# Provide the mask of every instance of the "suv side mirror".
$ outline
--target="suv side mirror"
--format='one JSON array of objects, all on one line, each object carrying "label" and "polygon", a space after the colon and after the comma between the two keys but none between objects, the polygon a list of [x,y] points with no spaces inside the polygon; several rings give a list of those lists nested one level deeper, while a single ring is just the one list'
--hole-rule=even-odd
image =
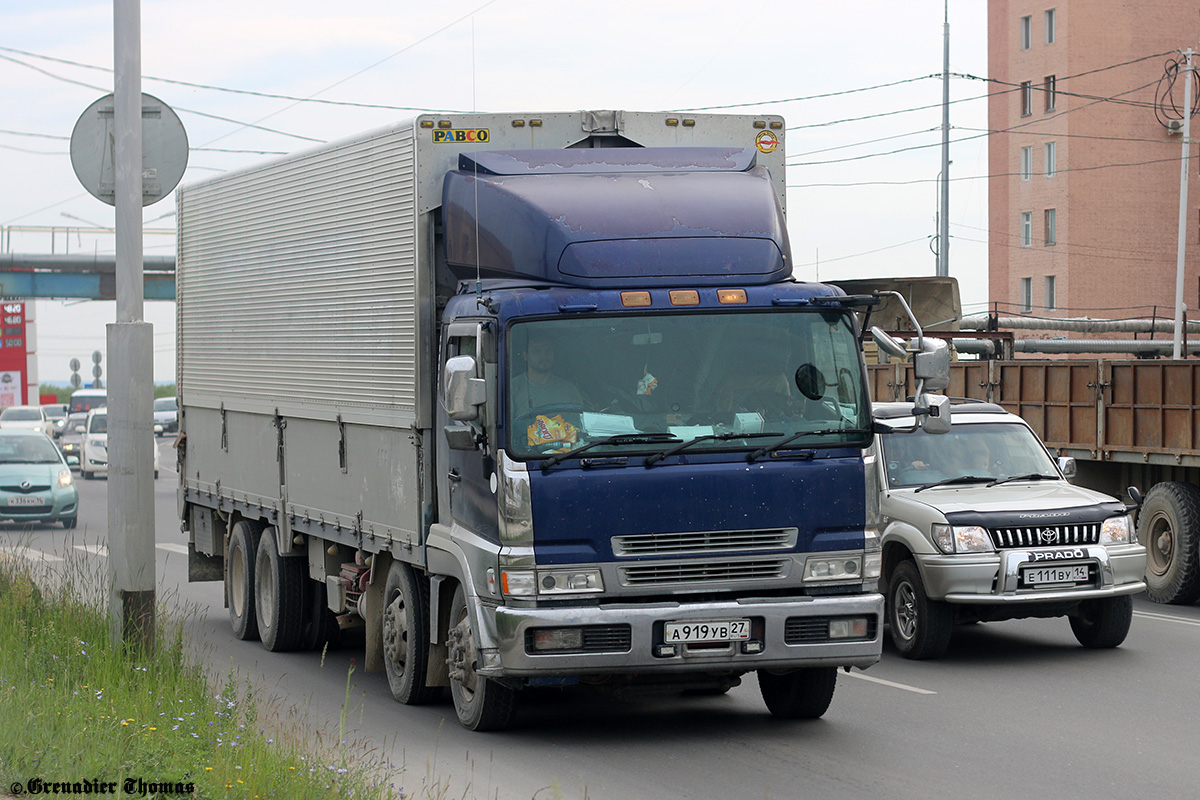
[{"label": "suv side mirror", "polygon": [[471,421],[479,418],[479,408],[486,401],[486,384],[484,379],[476,377],[477,369],[475,358],[466,354],[449,358],[444,368],[445,404],[449,418],[459,421]]}]

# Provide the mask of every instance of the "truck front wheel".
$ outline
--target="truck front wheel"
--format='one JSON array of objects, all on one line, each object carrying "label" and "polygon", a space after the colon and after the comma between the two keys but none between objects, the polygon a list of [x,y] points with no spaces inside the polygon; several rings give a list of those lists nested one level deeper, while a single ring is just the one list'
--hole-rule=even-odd
[{"label": "truck front wheel", "polygon": [[1094,649],[1113,648],[1119,646],[1125,639],[1130,628],[1132,619],[1132,599],[1130,595],[1119,596],[1083,601],[1076,612],[1070,616],[1070,624],[1073,632],[1079,643],[1085,647]]},{"label": "truck front wheel", "polygon": [[393,561],[389,570],[384,592],[384,606],[381,625],[385,666],[391,691],[396,701],[411,705],[426,704],[438,698],[441,692],[438,687],[430,687],[424,684],[428,666],[429,644],[429,584],[425,579],[415,574],[411,566],[401,561]]},{"label": "truck front wheel", "polygon": [[911,659],[932,659],[941,657],[947,651],[953,628],[953,612],[949,604],[928,598],[918,568],[912,560],[906,560],[897,564],[888,582],[887,611],[892,641],[901,656]]},{"label": "truck front wheel", "polygon": [[1145,577],[1149,599],[1159,603],[1188,605],[1200,598],[1200,494],[1200,489],[1190,484],[1178,482],[1164,482],[1155,485],[1148,493],[1138,516],[1138,538],[1148,551]]},{"label": "truck front wheel", "polygon": [[773,716],[786,719],[815,719],[821,717],[829,707],[836,687],[837,667],[818,667],[778,673],[760,669],[757,674],[761,695],[768,709]]},{"label": "truck front wheel", "polygon": [[225,568],[225,584],[230,621],[235,636],[240,639],[252,641],[260,638],[254,606],[254,565],[260,537],[260,529],[247,520],[240,520],[232,526],[227,552],[224,560]]},{"label": "truck front wheel", "polygon": [[295,650],[299,644],[306,608],[304,586],[304,560],[298,557],[284,557],[279,554],[275,528],[267,527],[261,535],[254,567],[255,605],[260,636],[264,647],[269,651],[276,652]]},{"label": "truck front wheel", "polygon": [[452,599],[449,634],[447,644],[449,655],[448,661],[451,692],[458,720],[466,728],[477,731],[501,730],[509,727],[515,718],[517,705],[517,691],[477,674],[478,657],[464,588],[459,584]]}]

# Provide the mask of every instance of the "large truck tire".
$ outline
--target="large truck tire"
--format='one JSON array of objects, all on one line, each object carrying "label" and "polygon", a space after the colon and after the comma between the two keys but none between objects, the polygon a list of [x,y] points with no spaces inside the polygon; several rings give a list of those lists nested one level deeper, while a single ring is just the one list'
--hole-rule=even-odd
[{"label": "large truck tire", "polygon": [[819,667],[795,670],[783,673],[761,670],[757,672],[761,696],[772,716],[785,719],[815,719],[821,717],[829,707],[836,687],[837,667]]},{"label": "large truck tire", "polygon": [[949,604],[928,598],[918,568],[912,560],[906,560],[897,564],[889,579],[886,598],[887,616],[892,641],[901,656],[915,660],[940,658],[948,648],[953,629],[953,610]]},{"label": "large truck tire", "polygon": [[464,589],[460,584],[456,589],[452,600],[447,644],[449,655],[450,688],[457,716],[462,726],[475,731],[490,731],[507,729],[516,717],[518,691],[477,674],[477,653]]},{"label": "large truck tire", "polygon": [[1118,647],[1125,639],[1131,626],[1133,608],[1131,595],[1119,596],[1083,601],[1078,610],[1069,617],[1072,630],[1079,643],[1086,648],[1098,649]]},{"label": "large truck tire", "polygon": [[303,559],[296,557],[282,557],[278,550],[276,529],[268,526],[261,535],[254,566],[255,608],[262,645],[269,651],[276,652],[295,650],[299,645],[305,614],[308,608],[304,586],[305,576]]},{"label": "large truck tire", "polygon": [[1147,564],[1145,576],[1148,598],[1159,603],[1186,605],[1200,599],[1200,491],[1195,485],[1178,482],[1164,482],[1154,485],[1146,496],[1138,516],[1138,539],[1147,549]]},{"label": "large truck tire", "polygon": [[231,528],[228,549],[224,560],[225,568],[225,586],[229,616],[234,635],[239,639],[253,641],[259,638],[254,599],[254,566],[260,538],[260,528],[247,520],[239,520]]},{"label": "large truck tire", "polygon": [[426,704],[441,697],[441,688],[426,686],[430,645],[429,622],[429,582],[416,574],[410,565],[400,561],[392,561],[385,585],[381,627],[385,667],[392,695],[399,702],[410,705]]}]

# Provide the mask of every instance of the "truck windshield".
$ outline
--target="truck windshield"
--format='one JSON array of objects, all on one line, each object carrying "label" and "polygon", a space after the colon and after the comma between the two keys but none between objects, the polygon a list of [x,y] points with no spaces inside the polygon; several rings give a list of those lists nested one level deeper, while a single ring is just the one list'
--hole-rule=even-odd
[{"label": "truck windshield", "polygon": [[972,482],[987,483],[1017,476],[1059,478],[1056,466],[1033,432],[1021,423],[981,423],[977,424],[955,424],[950,432],[942,435],[929,435],[920,430],[879,435],[880,445],[891,488],[917,487],[953,481],[947,485],[965,485]]},{"label": "truck windshield", "polygon": [[515,458],[538,458],[590,445],[588,456],[660,452],[670,447],[633,434],[666,434],[682,443],[695,442],[686,453],[758,449],[770,443],[772,434],[781,439],[802,433],[784,449],[867,445],[870,414],[858,348],[850,316],[839,309],[784,310],[574,318],[522,322],[512,325],[507,336],[506,424],[508,453]]}]

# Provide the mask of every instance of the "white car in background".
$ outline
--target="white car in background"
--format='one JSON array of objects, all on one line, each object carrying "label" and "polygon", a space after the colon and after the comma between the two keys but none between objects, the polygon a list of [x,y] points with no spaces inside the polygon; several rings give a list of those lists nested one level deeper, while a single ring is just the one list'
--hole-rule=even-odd
[{"label": "white car in background", "polygon": [[53,429],[53,424],[49,419],[41,406],[27,405],[5,407],[0,413],[0,428],[12,430],[29,430],[51,434]]},{"label": "white car in background", "polygon": [[[107,473],[108,467],[107,436],[107,408],[89,410],[85,423],[79,460],[79,468],[82,476],[89,480],[94,479],[97,473]],[[156,440],[153,447],[153,477],[158,478],[160,466],[160,458]]]}]

